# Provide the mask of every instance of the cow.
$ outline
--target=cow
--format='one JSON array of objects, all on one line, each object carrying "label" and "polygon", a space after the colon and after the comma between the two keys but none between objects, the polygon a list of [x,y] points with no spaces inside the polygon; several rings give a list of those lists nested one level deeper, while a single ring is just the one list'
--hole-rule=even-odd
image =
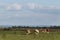
[{"label": "cow", "polygon": [[47,33],[49,33],[49,29],[42,29],[42,32]]},{"label": "cow", "polygon": [[[32,30],[34,31],[37,36],[39,34],[39,30],[37,29]],[[27,35],[33,32],[31,32],[31,29],[30,29],[25,30],[28,32],[26,33]]]},{"label": "cow", "polygon": [[26,30],[27,34],[26,32],[27,35],[31,33],[31,30],[29,29]]},{"label": "cow", "polygon": [[39,33],[39,30],[37,29],[34,30],[36,35],[40,34]]}]

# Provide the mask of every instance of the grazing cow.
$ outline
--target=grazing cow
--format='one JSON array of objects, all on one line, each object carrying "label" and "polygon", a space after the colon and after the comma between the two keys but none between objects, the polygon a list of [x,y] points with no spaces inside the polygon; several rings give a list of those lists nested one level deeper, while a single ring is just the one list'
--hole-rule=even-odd
[{"label": "grazing cow", "polygon": [[42,33],[43,31],[45,34],[46,30],[47,29],[42,29]]},{"label": "grazing cow", "polygon": [[42,32],[47,33],[49,33],[49,29],[42,29]]},{"label": "grazing cow", "polygon": [[[34,29],[34,31],[36,35],[39,34],[39,30],[38,29]],[[26,32],[27,35],[31,33],[31,30],[29,29],[27,29],[27,34]]]},{"label": "grazing cow", "polygon": [[51,31],[48,29],[46,29],[47,33],[49,33]]},{"label": "grazing cow", "polygon": [[39,34],[39,30],[37,29],[34,30],[36,35]]},{"label": "grazing cow", "polygon": [[31,33],[31,30],[29,29],[27,29],[27,34],[26,32],[27,35]]}]

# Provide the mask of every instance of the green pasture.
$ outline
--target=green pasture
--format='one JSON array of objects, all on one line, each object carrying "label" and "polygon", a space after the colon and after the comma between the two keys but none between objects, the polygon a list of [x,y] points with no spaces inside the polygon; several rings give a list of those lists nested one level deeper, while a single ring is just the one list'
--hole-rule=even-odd
[{"label": "green pasture", "polygon": [[33,31],[30,35],[26,35],[26,32],[24,31],[0,31],[0,40],[60,40],[60,32],[56,32],[44,33],[40,32],[38,35],[33,34],[35,33]]}]

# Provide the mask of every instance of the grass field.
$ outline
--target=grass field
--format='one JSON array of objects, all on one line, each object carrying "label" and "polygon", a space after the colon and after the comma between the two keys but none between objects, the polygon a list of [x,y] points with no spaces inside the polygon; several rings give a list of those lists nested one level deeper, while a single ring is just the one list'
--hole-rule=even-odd
[{"label": "grass field", "polygon": [[41,32],[37,35],[36,35],[33,33],[29,35],[24,34],[27,32],[21,31],[0,31],[0,40],[60,40],[60,32],[50,32],[49,34],[47,33],[43,33]]}]

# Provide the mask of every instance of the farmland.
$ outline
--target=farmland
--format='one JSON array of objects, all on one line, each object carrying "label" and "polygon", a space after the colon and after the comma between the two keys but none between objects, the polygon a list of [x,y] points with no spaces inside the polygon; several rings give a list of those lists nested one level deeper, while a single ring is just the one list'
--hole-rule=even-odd
[{"label": "farmland", "polygon": [[25,31],[0,31],[0,40],[60,40],[60,31],[56,32],[58,31],[54,32],[46,33],[41,32],[37,35],[33,34],[35,33],[33,31],[29,36],[28,34],[27,36]]}]

